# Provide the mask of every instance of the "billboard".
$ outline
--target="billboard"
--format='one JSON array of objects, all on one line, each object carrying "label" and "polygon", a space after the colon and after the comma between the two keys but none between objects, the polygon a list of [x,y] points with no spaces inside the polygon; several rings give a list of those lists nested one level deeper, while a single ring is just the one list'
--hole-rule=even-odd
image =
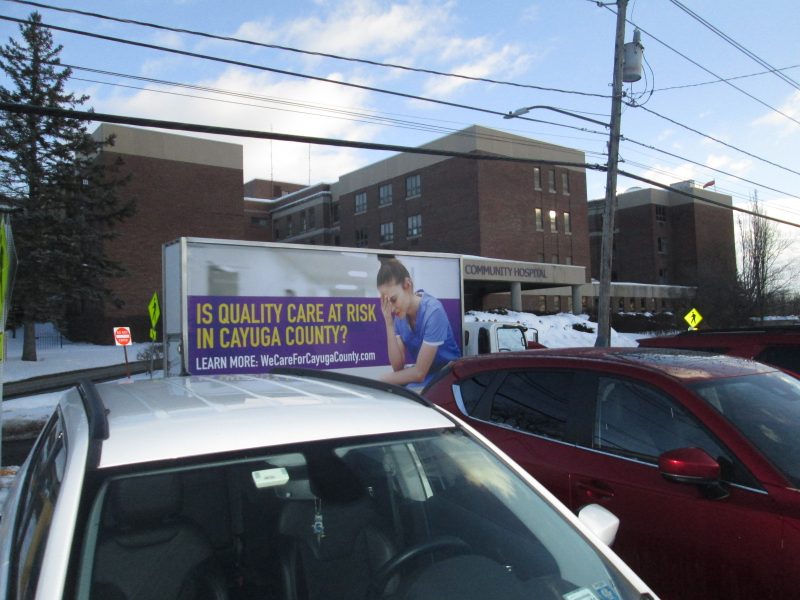
[{"label": "billboard", "polygon": [[[392,345],[399,334],[404,341],[403,368],[415,365],[420,352],[412,337],[453,337],[450,352],[461,352],[462,293],[459,256],[448,255],[376,252],[357,249],[186,239],[181,269],[185,275],[184,329],[184,371],[191,374],[264,373],[276,367],[297,367],[340,370],[383,379],[393,371]],[[441,354],[447,360],[448,339],[436,352],[432,367],[436,367]],[[391,276],[399,268],[404,277]],[[379,272],[384,281],[379,290]]]}]

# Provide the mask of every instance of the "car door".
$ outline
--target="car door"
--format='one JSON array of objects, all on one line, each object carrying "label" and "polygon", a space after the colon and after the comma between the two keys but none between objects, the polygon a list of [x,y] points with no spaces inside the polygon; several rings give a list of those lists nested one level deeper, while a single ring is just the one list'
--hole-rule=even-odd
[{"label": "car door", "polygon": [[491,375],[482,373],[460,382],[458,403],[461,410],[470,417],[470,424],[485,435],[565,503],[569,496],[569,465],[573,459],[567,455],[581,451],[575,446],[575,427],[568,417],[573,411],[570,405],[574,397],[574,389],[577,384],[574,372],[568,370],[520,368],[494,371]]},{"label": "car door", "polygon": [[[618,516],[622,522],[613,549],[664,598],[733,599],[771,596],[774,577],[755,568],[753,557],[774,557],[774,565],[779,565],[781,540],[780,523],[773,501],[727,448],[723,447],[682,404],[659,388],[625,377],[609,374],[597,374],[590,432],[585,432],[585,445],[581,458],[570,465],[571,507],[575,510],[588,503],[598,502]],[[666,450],[699,446],[721,463],[728,497],[717,497],[698,485],[667,481],[657,468],[657,457]]]}]

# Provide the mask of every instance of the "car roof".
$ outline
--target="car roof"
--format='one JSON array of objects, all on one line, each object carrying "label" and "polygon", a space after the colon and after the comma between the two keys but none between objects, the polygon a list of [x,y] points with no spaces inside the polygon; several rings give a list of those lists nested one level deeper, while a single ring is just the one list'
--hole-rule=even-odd
[{"label": "car roof", "polygon": [[[326,439],[451,427],[456,426],[453,421],[417,397],[391,386],[359,385],[342,380],[288,375],[271,375],[257,376],[236,375],[209,377],[197,376],[105,383],[93,386],[106,414],[107,438],[102,440],[96,466],[101,468]],[[76,389],[64,399],[67,404],[87,404]],[[90,414],[90,430],[103,432],[103,427],[93,428]]]},{"label": "car roof", "polygon": [[457,377],[464,377],[487,369],[520,368],[546,366],[551,368],[583,366],[596,369],[603,365],[613,364],[621,366],[632,366],[652,371],[657,371],[686,382],[776,371],[776,368],[751,360],[690,350],[634,347],[581,347],[577,348],[551,348],[469,357],[453,362],[453,368]]}]

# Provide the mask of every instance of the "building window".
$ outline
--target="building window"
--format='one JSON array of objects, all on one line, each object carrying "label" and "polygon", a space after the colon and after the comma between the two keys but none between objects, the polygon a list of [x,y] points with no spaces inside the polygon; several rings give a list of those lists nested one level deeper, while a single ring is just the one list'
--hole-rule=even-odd
[{"label": "building window", "polygon": [[541,184],[541,171],[540,167],[534,167],[533,173],[534,179],[534,190],[540,191],[542,189]]},{"label": "building window", "polygon": [[573,265],[572,256],[566,256],[564,260],[564,264],[567,265]]},{"label": "building window", "polygon": [[657,239],[657,246],[658,252],[662,254],[666,254],[667,252],[667,243],[665,238],[659,237]]},{"label": "building window", "polygon": [[556,185],[555,170],[548,170],[548,188],[549,192],[554,193],[556,192]]},{"label": "building window", "polygon": [[307,216],[306,211],[301,211],[300,214],[300,228],[301,232],[305,232],[308,228]]},{"label": "building window", "polygon": [[360,214],[366,212],[367,208],[367,196],[366,192],[360,192],[355,195],[355,214]]},{"label": "building window", "polygon": [[307,221],[308,229],[314,229],[316,225],[315,224],[315,210],[312,208],[307,211]]},{"label": "building window", "polygon": [[658,273],[659,281],[660,284],[666,284],[668,283],[667,276],[667,269],[664,268],[660,268]]},{"label": "building window", "polygon": [[273,235],[273,239],[278,240],[280,239],[280,228],[276,226],[275,226]]},{"label": "building window", "polygon": [[655,208],[656,221],[661,222],[666,222],[667,219],[666,214],[666,206],[660,205],[656,205]]},{"label": "building window", "polygon": [[406,177],[406,199],[410,198],[417,197],[421,195],[421,176],[418,174]]},{"label": "building window", "polygon": [[563,215],[563,223],[564,233],[567,234],[571,234],[571,224],[570,213],[568,212],[564,212]]},{"label": "building window", "polygon": [[420,214],[416,214],[408,217],[407,226],[407,237],[418,237],[422,235],[422,218]]},{"label": "building window", "polygon": [[269,223],[269,219],[265,217],[251,217],[250,221],[252,226],[259,227],[266,227]]},{"label": "building window", "polygon": [[392,204],[392,184],[388,184],[380,186],[379,191],[379,206],[387,206]]},{"label": "building window", "polygon": [[540,252],[537,256],[537,260],[539,263],[543,263],[545,262],[545,258],[544,253]]},{"label": "building window", "polygon": [[289,237],[293,235],[293,220],[291,216],[287,216],[287,237]]},{"label": "building window", "polygon": [[558,256],[557,254],[552,254],[551,257],[551,263],[553,264],[557,264],[559,263]]},{"label": "building window", "polygon": [[394,231],[393,222],[388,222],[380,224],[380,244],[389,244],[393,243],[394,239]]},{"label": "building window", "polygon": [[360,228],[355,231],[355,243],[356,247],[366,247],[368,244],[368,234],[366,228]]},{"label": "building window", "polygon": [[554,210],[550,210],[549,213],[550,229],[551,233],[557,233],[558,231],[557,216],[557,212]]},{"label": "building window", "polygon": [[340,219],[339,212],[339,203],[335,202],[331,204],[331,218],[333,224],[338,224]]},{"label": "building window", "polygon": [[562,172],[561,175],[562,191],[562,195],[570,195],[569,176],[569,172]]},{"label": "building window", "polygon": [[543,216],[541,208],[535,208],[535,226],[537,231],[543,231],[544,227],[543,226]]}]

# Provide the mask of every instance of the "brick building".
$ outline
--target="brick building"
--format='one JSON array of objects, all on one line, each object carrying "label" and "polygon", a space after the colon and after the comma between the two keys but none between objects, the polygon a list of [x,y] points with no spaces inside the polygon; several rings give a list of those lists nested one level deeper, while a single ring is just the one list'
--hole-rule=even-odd
[{"label": "brick building", "polygon": [[193,236],[238,239],[245,237],[245,220],[242,167],[243,153],[241,145],[103,123],[93,134],[97,140],[115,135],[115,144],[101,152],[98,160],[111,164],[119,158],[124,162],[120,175],[130,175],[128,183],[116,192],[122,201],[134,200],[137,214],[115,227],[118,236],[107,244],[106,251],[109,257],[123,264],[129,275],[108,282],[109,287],[125,304],[120,309],[110,305],[80,307],[71,319],[69,335],[73,339],[87,339],[100,343],[112,343],[112,326],[131,325],[136,342],[147,340],[150,326],[147,307],[153,293],[161,289],[161,248],[163,243],[180,236]]},{"label": "brick building", "polygon": [[[589,267],[585,170],[581,167],[550,166],[546,161],[582,164],[586,161],[582,152],[478,126],[473,126],[434,141],[422,147],[460,153],[520,158],[545,161],[541,165],[455,157],[401,153],[342,176],[330,186],[316,186],[284,197],[273,210],[273,241],[416,251],[457,253],[502,259]],[[542,308],[543,297],[528,298],[527,307]],[[557,308],[561,301],[550,299],[550,308]]]},{"label": "brick building", "polygon": [[[698,287],[698,297],[713,296],[715,292],[728,295],[736,279],[735,239],[731,197],[698,187],[691,180],[671,185],[672,190],[656,189],[634,189],[618,195],[618,205],[615,215],[615,224],[612,281]],[[604,200],[589,201],[588,215],[592,274],[599,274],[600,253]],[[679,193],[684,192],[710,200],[714,205]],[[714,306],[715,301],[707,300]]]}]

